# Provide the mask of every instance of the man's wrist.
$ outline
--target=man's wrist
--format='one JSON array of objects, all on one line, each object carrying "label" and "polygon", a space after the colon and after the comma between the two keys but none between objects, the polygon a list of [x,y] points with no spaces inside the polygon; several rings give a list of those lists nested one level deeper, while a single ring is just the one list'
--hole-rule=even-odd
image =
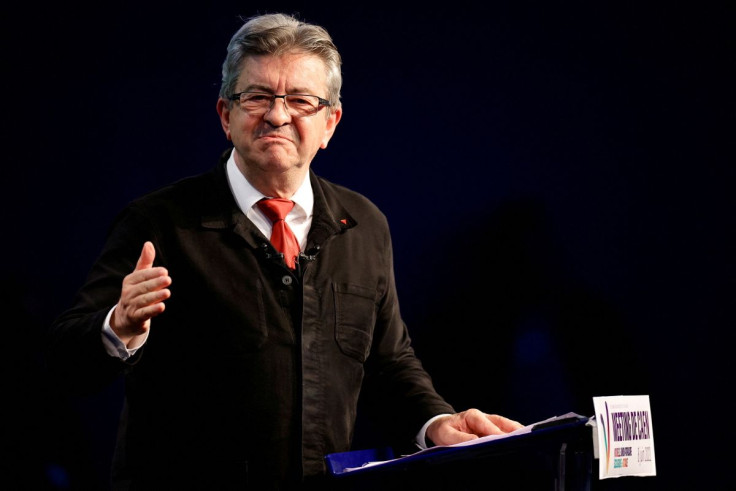
[{"label": "man's wrist", "polygon": [[126,360],[135,354],[138,348],[140,348],[145,342],[147,338],[147,333],[134,343],[135,347],[128,347],[117,335],[112,328],[110,320],[116,307],[115,305],[108,313],[104,321],[102,331],[102,340],[106,350],[109,355],[119,358],[122,360]]},{"label": "man's wrist", "polygon": [[433,417],[428,420],[422,427],[418,433],[416,437],[416,442],[420,448],[425,449],[436,445],[426,434],[427,430],[432,423],[438,419],[450,415],[449,413],[446,414],[440,414]]}]

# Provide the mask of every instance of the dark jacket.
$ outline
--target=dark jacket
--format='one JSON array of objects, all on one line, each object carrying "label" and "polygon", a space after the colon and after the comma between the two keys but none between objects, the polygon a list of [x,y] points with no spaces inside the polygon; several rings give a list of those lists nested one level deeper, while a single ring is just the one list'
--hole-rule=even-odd
[{"label": "dark jacket", "polygon": [[[52,326],[50,360],[53,371],[87,388],[100,387],[122,373],[126,375],[126,399],[116,457],[116,479],[134,484],[132,488],[197,489],[201,480],[208,489],[227,489],[249,483],[282,484],[325,473],[324,455],[351,449],[359,394],[366,383],[379,388],[380,406],[391,409],[393,427],[403,429],[408,440],[431,416],[453,410],[436,392],[410,345],[410,339],[400,314],[393,272],[391,238],[385,216],[366,197],[309,173],[315,197],[313,220],[305,250],[296,273],[287,270],[264,235],[239,211],[228,185],[225,170],[228,151],[213,171],[180,181],[134,201],[122,211],[111,228],[106,244],[70,310],[61,315]],[[145,240],[153,241],[156,251],[155,265],[166,266],[173,281],[165,312],[153,320],[147,343],[127,363],[111,357],[104,352],[100,332],[105,315],[118,300],[123,277],[132,271]]]}]

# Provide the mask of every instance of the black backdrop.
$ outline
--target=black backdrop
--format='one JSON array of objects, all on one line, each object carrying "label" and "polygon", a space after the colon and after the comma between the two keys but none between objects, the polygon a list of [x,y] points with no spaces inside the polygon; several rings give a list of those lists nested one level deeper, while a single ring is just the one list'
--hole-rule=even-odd
[{"label": "black backdrop", "polygon": [[541,1],[468,7],[461,4],[399,8],[394,5],[337,6],[309,3],[228,2],[194,7],[135,4],[99,7],[24,5],[4,17],[5,147],[11,149],[5,164],[2,296],[6,321],[10,425],[22,438],[8,440],[26,482],[40,488],[77,489],[98,484],[109,456],[121,387],[84,399],[63,398],[43,379],[40,340],[51,319],[67,306],[99,249],[112,216],[129,200],[180,177],[208,170],[227,144],[214,109],[224,48],[243,16],[282,9],[329,28],[344,58],[344,117],[329,147],[312,164],[320,175],[365,193],[385,211],[393,230],[398,286],[404,315],[418,351],[443,394],[459,409],[473,406],[531,422],[569,411],[592,415],[592,396],[650,394],[658,477],[602,481],[598,488],[657,489],[720,488],[734,434],[725,397],[733,386],[732,336],[736,290],[734,182],[734,11],[724,5],[699,2],[688,7],[636,2],[572,2],[563,6]]}]

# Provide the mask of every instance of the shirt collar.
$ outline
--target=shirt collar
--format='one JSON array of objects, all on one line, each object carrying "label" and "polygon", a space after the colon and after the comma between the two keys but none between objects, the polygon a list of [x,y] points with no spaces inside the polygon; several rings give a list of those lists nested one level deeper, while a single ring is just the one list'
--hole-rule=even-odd
[{"label": "shirt collar", "polygon": [[[228,159],[226,166],[227,177],[233,194],[238,205],[242,212],[248,216],[253,209],[256,203],[263,198],[267,197],[255,188],[238,169],[234,159],[234,150]],[[314,196],[310,180],[307,173],[302,183],[295,193],[289,198],[295,202],[294,209],[289,213],[304,218],[311,217],[313,212],[314,200]]]}]

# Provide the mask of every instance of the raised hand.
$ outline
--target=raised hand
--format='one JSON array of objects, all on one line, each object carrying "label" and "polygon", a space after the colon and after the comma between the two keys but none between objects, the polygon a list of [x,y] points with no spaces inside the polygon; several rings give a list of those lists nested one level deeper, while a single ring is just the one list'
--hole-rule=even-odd
[{"label": "raised hand", "polygon": [[168,287],[173,283],[165,267],[152,267],[155,256],[155,249],[151,241],[146,241],[143,246],[141,253],[134,270],[123,279],[121,295],[110,321],[112,329],[125,345],[132,348],[136,344],[134,340],[145,337],[150,327],[152,318],[164,312],[165,308],[164,301],[170,297],[171,293]]}]

